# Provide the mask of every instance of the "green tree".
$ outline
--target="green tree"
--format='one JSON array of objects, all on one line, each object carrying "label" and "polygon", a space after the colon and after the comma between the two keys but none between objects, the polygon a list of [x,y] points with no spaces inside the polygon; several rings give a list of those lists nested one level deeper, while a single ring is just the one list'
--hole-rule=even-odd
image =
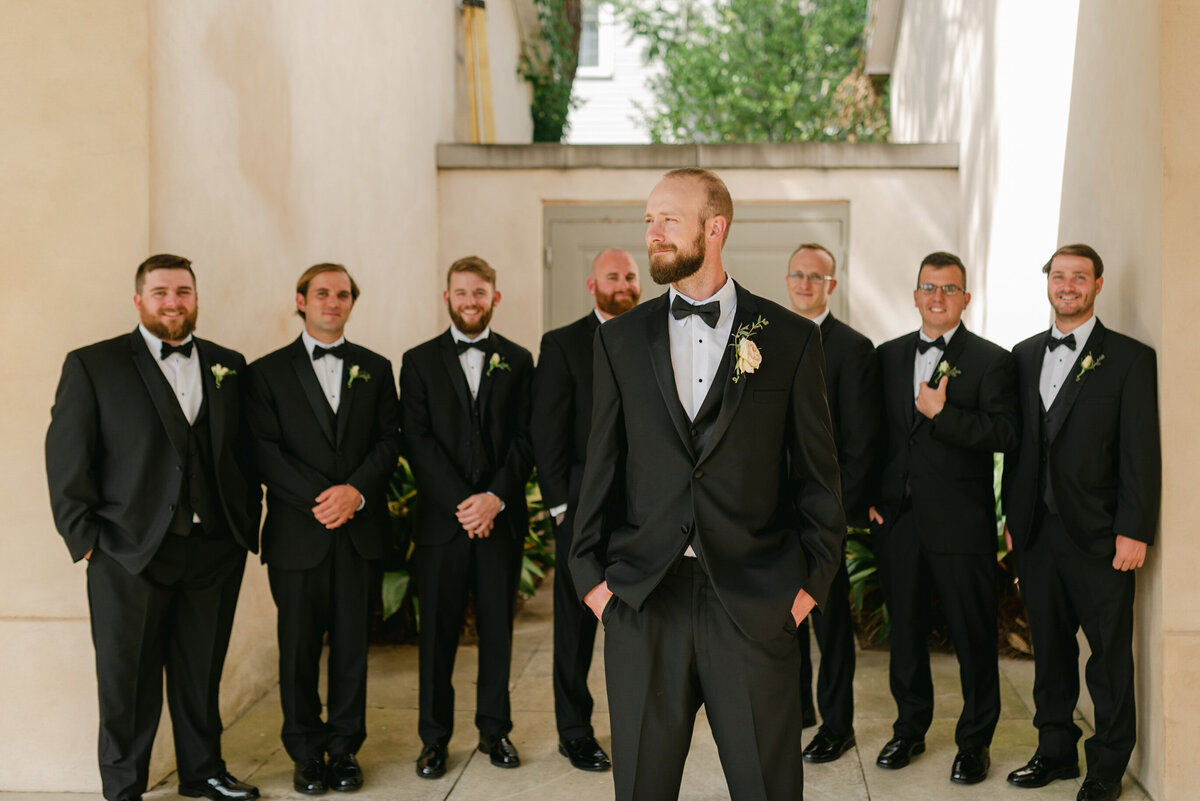
[{"label": "green tree", "polygon": [[641,109],[654,142],[776,142],[838,140],[861,141],[886,139],[888,131],[885,101],[862,71],[867,0],[618,0],[618,9],[633,32],[647,44],[646,62],[661,68],[648,82],[655,97],[655,107]]},{"label": "green tree", "polygon": [[518,65],[518,74],[530,84],[532,93],[530,109],[533,123],[533,142],[560,142],[566,133],[568,115],[575,102],[573,96],[573,83],[577,68],[581,25],[581,0],[535,0],[540,36],[525,43]]}]

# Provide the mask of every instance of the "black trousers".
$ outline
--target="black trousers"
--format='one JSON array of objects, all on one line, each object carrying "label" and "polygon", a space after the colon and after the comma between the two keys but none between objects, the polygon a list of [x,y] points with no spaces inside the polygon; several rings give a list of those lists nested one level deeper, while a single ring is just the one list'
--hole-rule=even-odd
[{"label": "black trousers", "polygon": [[998,603],[995,553],[967,554],[931,552],[922,545],[911,510],[902,510],[889,529],[876,539],[877,557],[891,624],[890,685],[898,710],[893,735],[922,740],[932,721],[934,696],[926,639],[931,629],[931,601],[934,590],[941,599],[959,665],[964,704],[956,728],[955,740],[959,750],[989,746],[1001,711],[997,640]]},{"label": "black trousers", "polygon": [[617,801],[670,801],[677,798],[698,707],[705,705],[732,801],[799,801],[803,796],[802,724],[798,681],[799,657],[790,610],[780,610],[778,635],[766,643],[749,640],[729,617],[696,559],[682,557],[638,611],[614,596],[604,612],[606,677],[610,706],[615,794]]},{"label": "black trousers", "polygon": [[1114,782],[1121,781],[1136,741],[1136,717],[1132,642],[1135,581],[1133,571],[1123,572],[1112,568],[1112,556],[1096,556],[1082,552],[1066,532],[1058,515],[1041,514],[1032,543],[1017,559],[1021,591],[1029,616],[1035,659],[1034,697],[1036,708],[1034,722],[1039,734],[1038,751],[1051,759],[1075,762],[1081,730],[1073,721],[1079,695],[1078,648],[1077,633],[1081,627],[1092,651],[1085,668],[1085,679],[1095,708],[1095,734],[1085,742],[1088,777]]},{"label": "black trousers", "polygon": [[561,525],[555,527],[557,557],[553,590],[554,613],[553,634],[553,684],[557,730],[562,741],[595,735],[591,721],[594,702],[587,684],[597,628],[597,620],[588,607],[580,602],[573,579],[569,571],[567,556],[570,550],[573,516],[569,511]]},{"label": "black trousers", "polygon": [[[359,555],[347,535],[333,531],[331,548],[322,562],[309,570],[282,570],[267,564],[270,586],[278,611],[278,633],[281,706],[284,719],[280,738],[293,761],[357,753],[366,737],[366,706],[370,587],[375,574],[373,563]],[[326,695],[326,719],[322,721],[322,706],[319,689],[320,663],[326,631],[330,635]]]},{"label": "black trousers", "polygon": [[514,610],[522,562],[523,543],[498,526],[489,537],[472,539],[463,530],[445,545],[418,545],[416,559],[420,604],[419,669],[419,736],[425,745],[447,745],[453,732],[454,693],[452,674],[469,595],[474,595],[479,646],[475,725],[483,736],[496,737],[508,734],[512,728],[509,688]]},{"label": "black trousers", "polygon": [[844,558],[833,580],[825,608],[812,613],[799,627],[797,633],[801,658],[801,700],[810,709],[813,695],[811,649],[809,634],[809,620],[812,626],[821,655],[821,659],[816,688],[816,704],[820,713],[822,728],[833,736],[844,737],[853,732],[853,681],[856,665],[855,638],[849,599],[850,588],[847,569]]},{"label": "black trousers", "polygon": [[139,797],[146,790],[151,749],[161,716],[164,668],[166,672],[167,699],[174,736],[178,775],[181,781],[200,781],[225,771],[220,745],[219,687],[247,554],[234,540],[167,535],[145,571],[134,576],[100,549],[94,551],[87,567],[88,592],[98,683],[100,720],[98,753],[104,798],[114,801]]}]

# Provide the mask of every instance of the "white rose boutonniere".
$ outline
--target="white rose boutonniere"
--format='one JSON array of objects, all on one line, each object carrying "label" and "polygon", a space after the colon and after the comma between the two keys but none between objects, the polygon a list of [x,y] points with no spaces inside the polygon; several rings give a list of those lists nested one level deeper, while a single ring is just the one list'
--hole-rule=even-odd
[{"label": "white rose boutonniere", "polygon": [[961,370],[953,366],[946,360],[942,360],[939,364],[934,376],[933,380],[939,382],[942,377],[957,377],[961,375]]},{"label": "white rose boutonniere", "polygon": [[215,362],[211,367],[211,372],[214,378],[215,386],[219,390],[223,381],[228,375],[236,375],[237,371]]},{"label": "white rose boutonniere", "polygon": [[362,370],[360,366],[356,364],[349,367],[347,388],[350,388],[357,379],[367,383],[371,378],[370,374]]},{"label": "white rose boutonniere", "polygon": [[510,365],[500,356],[499,352],[493,352],[488,362],[485,375],[490,376],[494,370],[498,370],[511,371]]},{"label": "white rose boutonniere", "polygon": [[1105,357],[1102,353],[1099,357],[1093,357],[1092,353],[1089,351],[1080,362],[1080,370],[1074,380],[1078,382],[1089,372],[1098,368]]},{"label": "white rose boutonniere", "polygon": [[754,323],[741,325],[733,336],[733,341],[730,346],[734,349],[735,361],[735,373],[732,380],[735,384],[745,375],[753,374],[761,366],[763,358],[761,352],[752,338],[754,334],[770,323],[760,315]]}]

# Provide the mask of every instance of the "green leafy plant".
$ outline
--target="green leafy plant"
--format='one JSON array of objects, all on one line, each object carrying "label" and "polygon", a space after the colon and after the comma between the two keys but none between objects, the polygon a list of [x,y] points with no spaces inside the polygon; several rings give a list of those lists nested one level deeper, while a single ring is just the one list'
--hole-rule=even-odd
[{"label": "green leafy plant", "polygon": [[525,42],[518,64],[518,75],[530,84],[532,92],[530,110],[533,123],[533,142],[561,142],[566,132],[569,112],[577,104],[572,91],[577,67],[581,20],[580,0],[535,0],[540,35]]}]

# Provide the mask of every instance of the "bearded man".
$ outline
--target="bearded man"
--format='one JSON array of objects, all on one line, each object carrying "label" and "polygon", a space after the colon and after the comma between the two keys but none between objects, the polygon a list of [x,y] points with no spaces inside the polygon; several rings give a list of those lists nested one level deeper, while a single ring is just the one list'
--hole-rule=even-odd
[{"label": "bearded man", "polygon": [[261,490],[251,470],[251,448],[243,413],[243,378],[247,364],[241,354],[193,336],[198,312],[196,281],[189,259],[162,253],[146,260],[136,269],[134,304],[141,320],[135,331],[68,353],[64,364],[44,450],[55,523],[75,561],[87,559],[87,588],[95,650],[100,719],[99,764],[104,797],[110,801],[135,801],[147,788],[150,753],[161,715],[164,668],[181,795],[241,801],[259,797],[258,789],[237,780],[226,770],[220,747],[219,685],[248,551],[257,551]]},{"label": "bearded man", "polygon": [[[628,251],[609,247],[596,256],[585,286],[594,299],[594,309],[578,321],[546,333],[542,339],[533,392],[533,411],[538,424],[533,430],[533,445],[542,497],[553,518],[557,553],[569,554],[583,471],[592,409],[592,363],[595,332],[604,323],[636,306],[640,298],[639,266]],[[587,682],[598,621],[580,602],[566,559],[556,563],[554,585],[554,637],[553,682],[560,753],[580,770],[606,771],[612,763],[595,739],[591,719],[593,701]]]},{"label": "bearded man", "polygon": [[519,767],[519,754],[508,736],[512,728],[509,686],[514,609],[528,524],[524,491],[533,463],[529,434],[533,359],[527,350],[490,330],[491,315],[501,299],[494,270],[484,259],[470,255],[451,264],[443,297],[452,320],[448,331],[404,353],[400,377],[403,452],[409,461],[419,491],[413,526],[420,608],[419,687],[419,733],[424,747],[417,761],[417,775],[433,780],[445,774],[454,719],[454,693],[451,678],[468,596],[474,596],[479,653],[475,725],[479,731],[478,747],[499,768]]}]

